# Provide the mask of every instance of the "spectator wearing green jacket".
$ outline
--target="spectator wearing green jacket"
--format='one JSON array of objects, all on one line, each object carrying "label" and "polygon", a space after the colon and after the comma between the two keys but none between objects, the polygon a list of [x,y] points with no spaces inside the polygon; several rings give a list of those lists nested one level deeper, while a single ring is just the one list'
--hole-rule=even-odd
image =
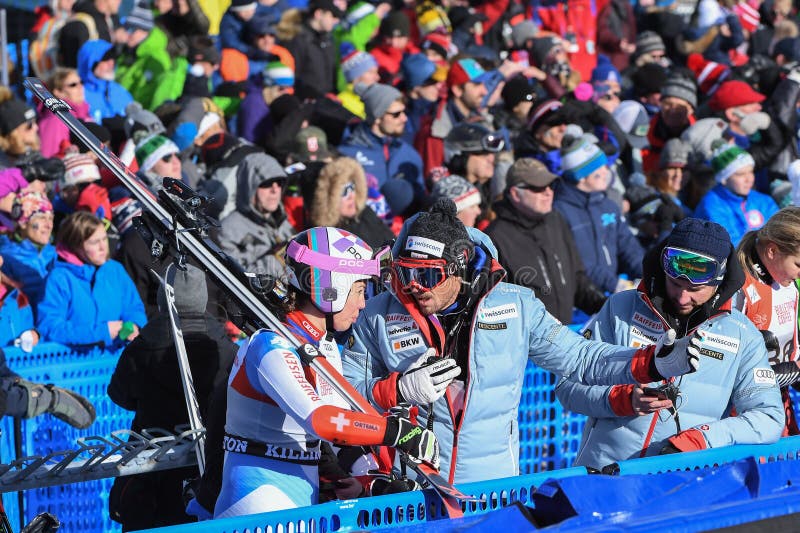
[{"label": "spectator wearing green jacket", "polygon": [[167,100],[177,100],[182,93],[188,66],[187,58],[179,55],[171,55],[168,48],[170,38],[163,29],[154,25],[152,11],[137,4],[126,18],[124,25],[129,34],[125,49],[117,63],[116,80],[131,93],[136,101],[140,102],[145,109],[153,110]]}]

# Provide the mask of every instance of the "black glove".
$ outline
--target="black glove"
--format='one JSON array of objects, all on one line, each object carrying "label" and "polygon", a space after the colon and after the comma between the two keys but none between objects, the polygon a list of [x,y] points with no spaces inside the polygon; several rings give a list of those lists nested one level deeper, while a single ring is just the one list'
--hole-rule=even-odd
[{"label": "black glove", "polygon": [[664,455],[668,454],[681,453],[681,452],[682,451],[675,447],[672,443],[668,442],[661,450],[658,455]]},{"label": "black glove", "polygon": [[45,181],[58,181],[63,178],[65,171],[65,166],[63,161],[57,157],[49,158],[40,157],[30,161],[18,164],[24,178],[29,182],[36,180]]},{"label": "black glove", "polygon": [[394,479],[385,475],[377,475],[370,484],[370,494],[373,496],[388,494],[392,494],[417,490],[421,488],[417,482],[407,478],[402,478]]},{"label": "black glove", "polygon": [[774,333],[769,330],[759,330],[763,337],[766,349],[770,356],[777,358],[780,353],[780,344],[777,338]]},{"label": "black glove", "polygon": [[386,420],[386,429],[383,441],[383,445],[394,447],[408,454],[417,459],[425,462],[437,469],[439,468],[439,444],[433,432],[414,424],[410,420],[394,415],[389,415]]},{"label": "black glove", "polygon": [[658,224],[659,230],[660,233],[671,230],[674,224],[681,220],[686,216],[682,208],[670,200],[665,198],[661,205],[656,210],[654,214],[654,218]]}]

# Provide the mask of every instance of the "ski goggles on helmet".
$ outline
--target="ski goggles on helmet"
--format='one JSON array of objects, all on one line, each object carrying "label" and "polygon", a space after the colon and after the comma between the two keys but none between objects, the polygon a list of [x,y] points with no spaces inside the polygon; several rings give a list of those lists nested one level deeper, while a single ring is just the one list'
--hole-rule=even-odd
[{"label": "ski goggles on helmet", "polygon": [[394,270],[402,287],[407,289],[414,287],[424,290],[432,290],[439,286],[447,279],[448,269],[447,261],[443,259],[428,259],[398,258],[394,264]]},{"label": "ski goggles on helmet", "polygon": [[673,279],[683,278],[695,285],[707,284],[723,276],[727,261],[720,262],[709,256],[675,247],[665,247],[662,253],[662,263],[665,273]]},{"label": "ski goggles on helmet", "polygon": [[391,247],[387,246],[374,253],[371,259],[363,259],[355,257],[335,257],[315,251],[295,241],[291,241],[287,248],[287,255],[296,261],[319,269],[336,273],[379,277],[391,267],[392,263]]}]

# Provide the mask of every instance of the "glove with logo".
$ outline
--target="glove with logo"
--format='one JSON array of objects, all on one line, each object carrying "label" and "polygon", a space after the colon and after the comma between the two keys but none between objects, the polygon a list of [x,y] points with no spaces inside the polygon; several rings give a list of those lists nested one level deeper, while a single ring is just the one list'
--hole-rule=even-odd
[{"label": "glove with logo", "polygon": [[676,332],[671,328],[660,337],[655,349],[655,356],[652,361],[656,374],[654,381],[659,381],[673,377],[695,372],[699,365],[700,336],[697,330],[692,336],[686,336],[676,340]]},{"label": "glove with logo", "polygon": [[406,402],[416,405],[429,405],[444,395],[448,385],[462,372],[455,360],[451,358],[435,358],[435,350],[431,347],[416,361],[406,371],[398,380],[397,386],[398,402]]},{"label": "glove with logo", "polygon": [[439,445],[434,433],[415,424],[406,418],[404,418],[391,414],[386,419],[386,429],[383,441],[384,445],[393,447],[407,453],[413,457],[429,464],[438,470],[439,466]]}]

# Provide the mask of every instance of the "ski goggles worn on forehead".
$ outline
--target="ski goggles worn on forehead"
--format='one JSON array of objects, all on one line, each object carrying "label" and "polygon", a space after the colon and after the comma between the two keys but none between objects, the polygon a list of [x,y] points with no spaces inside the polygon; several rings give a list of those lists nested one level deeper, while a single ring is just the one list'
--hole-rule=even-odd
[{"label": "ski goggles worn on forehead", "polygon": [[439,286],[446,280],[448,269],[446,260],[442,259],[438,259],[430,260],[426,259],[398,258],[394,264],[394,270],[403,288],[407,288],[416,287],[425,290],[432,290]]},{"label": "ski goggles worn on forehead", "polygon": [[382,272],[391,267],[392,261],[391,248],[387,246],[374,253],[371,259],[364,259],[340,257],[334,257],[317,252],[293,240],[287,247],[287,256],[300,263],[337,273],[380,277]]},{"label": "ski goggles worn on forehead", "polygon": [[722,277],[725,271],[726,261],[720,262],[713,258],[705,255],[675,247],[665,247],[662,253],[662,263],[665,273],[673,279],[683,278],[695,285],[707,284]]}]

